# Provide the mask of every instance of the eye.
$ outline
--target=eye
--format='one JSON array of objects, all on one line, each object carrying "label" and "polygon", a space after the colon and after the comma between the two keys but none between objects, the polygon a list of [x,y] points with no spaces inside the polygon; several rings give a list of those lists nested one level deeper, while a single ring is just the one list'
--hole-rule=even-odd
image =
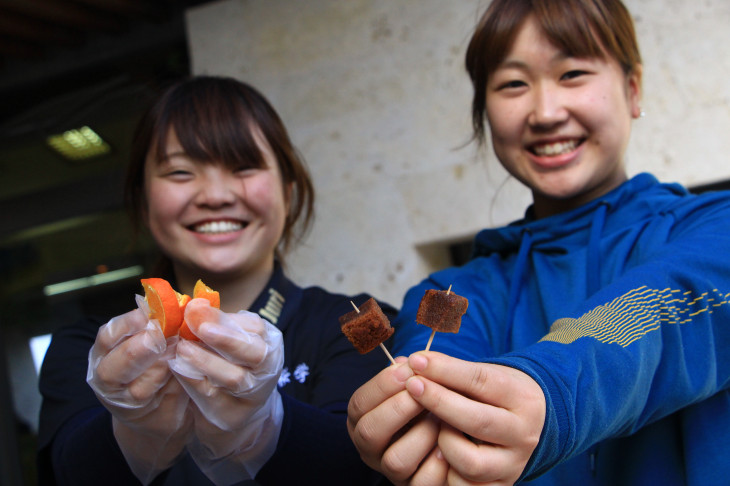
[{"label": "eye", "polygon": [[189,180],[193,178],[194,176],[192,172],[187,170],[181,169],[172,169],[167,171],[162,175],[166,178],[170,180],[180,182]]},{"label": "eye", "polygon": [[579,70],[570,70],[563,74],[561,77],[562,80],[572,80],[588,74],[588,72],[587,71]]},{"label": "eye", "polygon": [[519,80],[511,80],[501,83],[497,86],[497,90],[499,91],[504,90],[517,89],[526,86],[526,82]]},{"label": "eye", "polygon": [[180,169],[176,169],[168,172],[168,175],[173,176],[182,176],[191,175],[191,172],[187,170]]},{"label": "eye", "polygon": [[232,173],[240,177],[246,177],[254,174],[260,169],[250,166],[246,166],[242,165],[232,170]]}]

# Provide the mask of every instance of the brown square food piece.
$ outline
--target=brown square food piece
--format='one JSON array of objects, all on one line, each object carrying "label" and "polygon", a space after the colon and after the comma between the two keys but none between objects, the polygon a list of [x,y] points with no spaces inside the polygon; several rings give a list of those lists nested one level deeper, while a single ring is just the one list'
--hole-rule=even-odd
[{"label": "brown square food piece", "polygon": [[449,291],[427,289],[420,303],[416,318],[416,322],[429,327],[438,332],[445,332],[458,333],[461,323],[461,318],[466,312],[468,305],[468,299]]},{"label": "brown square food piece", "polygon": [[362,354],[368,353],[387,339],[394,333],[394,329],[390,326],[390,321],[373,298],[371,298],[360,306],[359,310],[354,310],[340,317],[339,320],[342,331],[357,350]]}]

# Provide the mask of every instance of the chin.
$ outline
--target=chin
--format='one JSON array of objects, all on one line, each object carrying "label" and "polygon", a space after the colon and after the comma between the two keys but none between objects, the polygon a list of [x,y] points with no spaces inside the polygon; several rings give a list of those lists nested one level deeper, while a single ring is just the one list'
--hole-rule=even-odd
[{"label": "chin", "polygon": [[225,259],[219,259],[195,262],[195,266],[200,273],[209,275],[222,276],[232,274],[240,273],[243,263],[230,258]]}]

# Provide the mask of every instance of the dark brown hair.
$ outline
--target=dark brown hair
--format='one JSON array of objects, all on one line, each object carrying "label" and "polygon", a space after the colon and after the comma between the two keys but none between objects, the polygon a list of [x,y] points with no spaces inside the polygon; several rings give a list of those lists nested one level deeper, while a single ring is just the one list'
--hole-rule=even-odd
[{"label": "dark brown hair", "polygon": [[617,60],[626,74],[632,74],[641,62],[633,21],[629,12],[620,0],[493,0],[479,21],[466,52],[466,68],[474,88],[472,107],[473,138],[481,145],[485,142],[486,89],[489,78],[504,59],[512,45],[517,32],[528,16],[533,15],[549,40],[566,54],[573,57],[603,57],[607,54]]},{"label": "dark brown hair", "polygon": [[144,182],[144,169],[147,156],[153,151],[157,161],[163,160],[166,140],[169,130],[173,130],[187,155],[197,162],[209,164],[220,164],[233,170],[243,167],[261,168],[266,166],[265,160],[256,142],[252,129],[258,128],[273,152],[281,173],[284,194],[289,195],[289,211],[286,217],[280,248],[276,248],[276,255],[280,262],[293,242],[303,236],[309,228],[313,219],[314,191],[310,176],[303,159],[291,142],[287,130],[274,108],[262,94],[250,85],[231,78],[210,76],[196,76],[177,82],[162,93],[141,118],[134,133],[125,187],[125,202],[135,230],[139,232],[145,217],[146,205]]}]

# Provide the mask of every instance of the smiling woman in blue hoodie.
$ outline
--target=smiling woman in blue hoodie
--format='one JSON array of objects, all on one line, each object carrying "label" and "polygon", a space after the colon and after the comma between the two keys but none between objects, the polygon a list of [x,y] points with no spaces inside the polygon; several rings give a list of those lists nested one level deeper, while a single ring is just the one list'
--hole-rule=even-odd
[{"label": "smiling woman in blue hoodie", "polygon": [[[484,145],[488,126],[493,150],[509,173],[532,190],[533,202],[522,219],[502,228],[485,230],[476,237],[474,257],[467,265],[438,272],[408,292],[396,323],[394,352],[411,357],[384,371],[360,388],[350,401],[348,429],[364,460],[398,484],[511,484],[522,481],[542,485],[725,484],[730,474],[730,227],[730,194],[691,195],[678,184],[661,184],[649,173],[627,178],[624,162],[632,121],[640,116],[642,66],[631,16],[619,0],[494,0],[482,17],[469,46],[465,62],[475,89],[472,110],[475,138]],[[430,352],[423,352],[429,333],[414,320],[425,289],[450,287],[470,300],[459,334],[441,334]]]}]

